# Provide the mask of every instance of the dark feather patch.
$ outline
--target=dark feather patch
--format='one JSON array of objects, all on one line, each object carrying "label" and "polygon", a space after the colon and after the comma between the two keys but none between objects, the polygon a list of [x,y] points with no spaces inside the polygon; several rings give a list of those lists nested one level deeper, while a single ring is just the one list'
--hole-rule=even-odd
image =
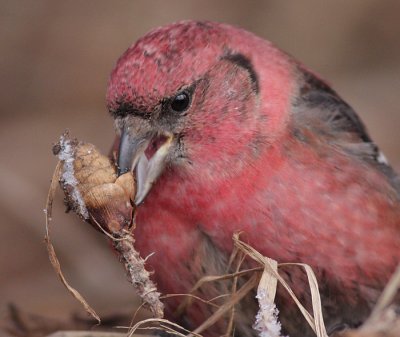
[{"label": "dark feather patch", "polygon": [[253,89],[256,93],[259,93],[259,86],[258,77],[255,71],[251,62],[247,57],[242,54],[238,53],[228,53],[221,59],[224,59],[229,61],[243,68],[248,71],[251,81],[252,81]]},{"label": "dark feather patch", "polygon": [[137,107],[123,99],[118,99],[113,107],[109,107],[109,111],[111,115],[115,118],[123,118],[129,115],[132,116],[141,117],[146,119],[150,118],[151,114],[150,112],[146,111],[146,109],[141,109]]},{"label": "dark feather patch", "polygon": [[303,84],[300,91],[301,96],[305,95],[311,91],[318,91],[328,93],[333,95],[337,95],[335,91],[328,85],[320,79],[313,74],[308,71],[301,69],[301,73],[304,80]]}]

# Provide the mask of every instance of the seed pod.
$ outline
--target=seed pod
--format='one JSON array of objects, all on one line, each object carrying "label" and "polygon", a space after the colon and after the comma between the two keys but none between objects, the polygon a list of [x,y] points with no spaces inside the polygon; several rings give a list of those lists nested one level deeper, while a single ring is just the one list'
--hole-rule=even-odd
[{"label": "seed pod", "polygon": [[121,236],[124,230],[130,229],[132,223],[133,207],[131,201],[134,197],[135,193],[135,184],[131,171],[117,178],[114,165],[111,163],[110,159],[100,153],[93,144],[79,142],[75,139],[70,139],[66,132],[60,137],[60,141],[53,147],[53,153],[58,157],[62,163],[62,174],[60,180],[60,184],[64,191],[66,205],[86,221],[87,221],[97,228],[101,227],[105,231],[115,236]]}]

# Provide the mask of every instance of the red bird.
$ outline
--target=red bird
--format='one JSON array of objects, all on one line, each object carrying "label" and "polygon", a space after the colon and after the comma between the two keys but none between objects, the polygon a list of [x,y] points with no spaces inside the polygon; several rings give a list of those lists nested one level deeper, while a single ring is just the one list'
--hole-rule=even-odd
[{"label": "red bird", "polygon": [[[384,286],[400,261],[400,180],[371,139],[356,113],[324,82],[298,62],[268,42],[244,30],[221,23],[185,21],[156,29],[140,39],[122,55],[111,75],[107,95],[107,104],[120,135],[118,166],[121,173],[134,169],[139,189],[134,203],[138,204],[135,235],[138,249],[143,256],[155,253],[147,262],[155,272],[154,277],[162,293],[188,293],[196,282],[204,275],[224,274],[232,248],[232,235],[237,231],[259,252],[280,262],[302,262],[311,265],[318,277],[327,329],[333,331],[358,325],[367,317]],[[215,309],[196,300],[180,317],[173,314],[182,298],[166,299],[168,317],[193,330]],[[293,336],[304,336],[310,333],[295,304],[284,296],[278,294],[279,317],[286,332]],[[242,337],[257,334],[252,328],[257,307],[254,297],[237,307],[234,332]],[[308,298],[308,286],[302,273],[288,272],[287,278],[305,302]],[[209,298],[227,292],[229,288],[222,283],[208,285],[198,296]],[[216,336],[226,333],[223,325],[207,330],[206,336]]]}]

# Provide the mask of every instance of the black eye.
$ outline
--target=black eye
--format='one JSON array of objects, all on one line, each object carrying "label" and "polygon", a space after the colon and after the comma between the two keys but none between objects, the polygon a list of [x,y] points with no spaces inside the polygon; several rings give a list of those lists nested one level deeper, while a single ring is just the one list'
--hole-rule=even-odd
[{"label": "black eye", "polygon": [[170,104],[172,110],[173,110],[177,112],[182,112],[186,110],[189,107],[190,103],[190,96],[188,92],[184,91],[176,95],[172,100]]}]

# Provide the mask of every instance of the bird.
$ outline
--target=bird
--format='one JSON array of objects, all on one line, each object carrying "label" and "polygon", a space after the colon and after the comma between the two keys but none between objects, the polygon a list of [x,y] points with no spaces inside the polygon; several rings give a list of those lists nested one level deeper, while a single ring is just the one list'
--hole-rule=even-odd
[{"label": "bird", "polygon": [[[368,316],[400,260],[400,179],[369,135],[363,123],[354,110],[318,75],[270,42],[244,29],[223,23],[187,20],[156,28],[139,39],[118,59],[109,79],[106,96],[107,107],[115,122],[118,152],[117,165],[119,175],[132,170],[137,180],[135,237],[137,249],[146,259],[159,289],[163,294],[187,294],[202,276],[224,274],[233,248],[232,236],[238,232],[254,249],[280,263],[299,262],[312,266],[318,280],[324,318],[328,333],[359,326]],[[194,329],[216,310],[208,304],[193,300],[183,313],[177,310],[183,299],[178,296],[165,299],[166,317],[190,329]],[[309,336],[313,335],[293,301],[279,287],[277,301],[283,332],[293,336]],[[235,307],[235,335],[249,337],[258,335],[252,327],[257,309],[256,299],[251,295]],[[310,306],[308,281],[302,272],[283,268],[282,273],[302,301]],[[196,292],[197,296],[209,299],[230,291],[229,286],[222,282],[207,284]],[[219,336],[225,334],[226,320],[204,331],[204,336]]]}]

